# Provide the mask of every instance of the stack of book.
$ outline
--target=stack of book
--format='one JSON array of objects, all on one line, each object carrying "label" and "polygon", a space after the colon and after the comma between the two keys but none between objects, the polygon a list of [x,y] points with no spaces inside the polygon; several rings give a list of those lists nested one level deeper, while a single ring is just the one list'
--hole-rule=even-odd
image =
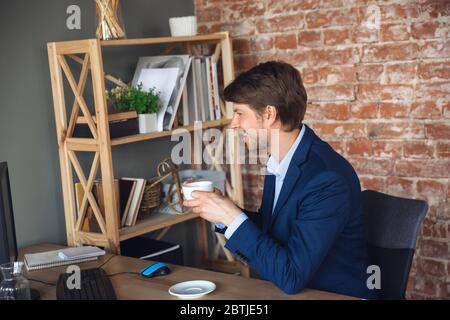
[{"label": "stack of book", "polygon": [[187,88],[183,96],[183,125],[193,124],[196,121],[202,121],[221,120],[221,114],[219,92],[217,73],[217,64],[213,60],[211,56],[200,56],[193,58],[193,65],[190,72],[187,84]]},{"label": "stack of book", "polygon": [[[140,178],[122,178],[115,180],[115,189],[118,211],[119,214],[118,219],[121,227],[127,227],[135,225],[138,218],[140,207],[146,184],[146,179]],[[94,214],[92,207],[88,205],[85,219],[82,227],[83,231],[96,232],[101,232],[100,228]],[[99,207],[101,213],[104,218],[105,210],[105,206],[101,181],[94,181],[93,195]],[[80,210],[81,202],[84,196],[84,191],[83,187],[80,183],[76,183],[75,185],[77,208],[80,214]]]},{"label": "stack of book", "polygon": [[156,56],[140,57],[138,61],[134,77],[133,76],[132,85],[142,84],[143,88],[147,90],[154,89],[160,93],[160,109],[157,116],[158,126],[158,131],[173,129],[178,110],[181,115],[179,122],[185,125],[192,124],[197,121],[202,121],[220,120],[222,116],[221,111],[221,104],[219,92],[219,85],[217,69],[217,63],[213,56],[167,55],[165,56]]}]

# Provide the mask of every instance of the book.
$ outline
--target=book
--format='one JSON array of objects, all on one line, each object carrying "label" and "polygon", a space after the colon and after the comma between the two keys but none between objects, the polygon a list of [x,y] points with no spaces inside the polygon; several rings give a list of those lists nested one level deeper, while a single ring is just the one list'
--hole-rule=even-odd
[{"label": "book", "polygon": [[213,120],[211,118],[210,108],[208,98],[208,89],[207,80],[206,61],[206,57],[201,57],[201,75],[200,79],[201,83],[202,97],[205,118],[204,122],[205,121]]},{"label": "book", "polygon": [[125,224],[121,226],[132,226],[136,223],[144,191],[145,190],[146,180],[141,178],[121,178],[124,180],[132,180],[136,181],[136,186],[134,191],[132,195],[132,198],[130,206],[125,220]]},{"label": "book", "polygon": [[209,111],[209,119],[211,120],[215,120],[215,116],[213,103],[211,73],[211,57],[205,57],[205,68],[206,66],[205,73],[206,83],[207,103]]},{"label": "book", "polygon": [[[121,179],[115,179],[116,206],[118,207],[118,220],[120,225],[124,224],[124,220],[131,204],[132,197],[136,183],[136,181],[125,180]],[[87,231],[100,233],[101,231],[91,206],[88,202],[87,211],[83,224],[82,231]],[[92,192],[95,200],[96,200],[102,216],[105,217],[105,205],[104,201],[102,183],[98,180],[94,182],[94,187]],[[75,184],[77,209],[79,216],[81,203],[84,195],[84,190],[80,182]]]},{"label": "book", "polygon": [[189,110],[188,112],[189,124],[191,124],[201,119],[198,107],[196,81],[195,83],[196,75],[195,77],[196,71],[196,63],[194,59],[192,68],[191,68],[188,76],[187,87],[188,94],[187,101],[187,107]]},{"label": "book", "polygon": [[[94,189],[94,193],[95,199],[96,199],[101,213],[103,218],[105,219],[105,211],[106,213],[105,203],[104,199],[103,192],[102,182],[97,180],[93,182],[95,187]],[[114,179],[114,189],[116,197],[116,208],[120,208],[120,200],[119,181],[118,179]],[[97,221],[95,221],[96,227],[97,232],[101,232],[101,231],[98,225]],[[118,212],[118,220],[120,221],[122,213],[119,209]]]},{"label": "book", "polygon": [[189,125],[189,108],[188,99],[189,101],[187,85],[184,86],[183,91],[182,101],[183,107],[183,126],[185,126]]},{"label": "book", "polygon": [[24,255],[24,260],[27,270],[36,270],[53,267],[77,263],[81,262],[92,261],[98,259],[98,256],[80,257],[81,258],[64,259],[60,257],[61,248],[57,250],[50,251],[37,253],[27,254]]},{"label": "book", "polygon": [[[128,182],[130,188],[128,196],[127,202],[123,209],[123,213],[121,217],[120,224],[122,227],[126,226],[126,223],[130,209],[132,200],[135,192],[136,186],[136,181],[131,179],[125,179],[127,178],[123,179],[120,179],[121,181]],[[125,198],[126,197],[122,198],[125,199]]]},{"label": "book", "polygon": [[131,205],[132,200],[132,196],[134,192],[136,186],[136,182],[131,180],[119,179],[119,184],[120,212],[121,214],[119,222],[121,223],[123,217],[124,217],[126,212],[128,212]]},{"label": "book", "polygon": [[198,108],[198,112],[199,116],[198,121],[205,121],[207,120],[205,111],[204,100],[204,91],[202,79],[202,71],[201,58],[196,56],[195,61],[195,65],[194,80],[196,89],[197,103],[196,107]]},{"label": "book", "polygon": [[220,106],[219,87],[218,83],[217,66],[217,62],[212,58],[211,64],[213,91],[214,108],[215,112],[215,116],[216,120],[220,120],[221,118],[221,110]]}]

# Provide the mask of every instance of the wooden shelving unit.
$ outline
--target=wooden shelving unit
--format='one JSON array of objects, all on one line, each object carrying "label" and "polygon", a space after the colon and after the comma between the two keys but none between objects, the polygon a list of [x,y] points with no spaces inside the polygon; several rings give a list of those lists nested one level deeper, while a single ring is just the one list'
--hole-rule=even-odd
[{"label": "wooden shelving unit", "polygon": [[[67,241],[70,246],[85,244],[102,246],[113,253],[120,254],[120,242],[152,231],[164,229],[160,237],[173,225],[198,218],[195,213],[187,213],[179,215],[155,214],[131,227],[120,228],[117,211],[111,147],[120,145],[149,140],[171,135],[174,130],[145,134],[141,134],[110,139],[107,107],[105,92],[105,80],[118,84],[123,82],[103,70],[102,48],[110,46],[127,46],[161,44],[169,45],[163,54],[167,54],[179,44],[188,51],[198,44],[207,43],[215,46],[214,55],[216,61],[222,63],[223,84],[227,85],[234,77],[234,71],[231,39],[228,31],[212,34],[187,37],[168,37],[101,41],[97,39],[91,39],[48,43],[48,52],[56,126],[64,204]],[[242,180],[239,163],[229,164],[230,181],[226,181],[227,193],[238,205],[243,206]],[[229,123],[233,113],[231,103],[223,103],[225,113],[221,120],[202,122],[202,129],[217,128],[224,130]],[[80,112],[86,119],[93,138],[75,138],[73,135],[76,119]],[[101,231],[97,233],[82,231],[87,205],[91,206]],[[91,73],[94,106],[96,121],[93,120],[83,96],[88,72]],[[101,212],[92,192],[99,166],[101,175],[105,212]],[[75,152],[94,152],[94,157],[89,175],[85,176]],[[203,253],[207,252],[206,234],[207,228],[204,220],[198,219],[199,246]],[[80,205],[80,211],[76,206],[73,169],[85,191],[85,196]],[[64,93],[64,77],[66,78],[74,97],[72,108],[68,110]],[[68,57],[81,65],[81,72],[77,82],[67,62]],[[234,135],[226,141],[231,149],[234,157],[238,158],[237,137]],[[214,163],[209,167],[218,170],[224,170],[224,164]],[[192,124],[183,128],[194,134],[198,128]],[[196,149],[193,153],[203,151]],[[194,169],[199,167],[194,165]]]}]

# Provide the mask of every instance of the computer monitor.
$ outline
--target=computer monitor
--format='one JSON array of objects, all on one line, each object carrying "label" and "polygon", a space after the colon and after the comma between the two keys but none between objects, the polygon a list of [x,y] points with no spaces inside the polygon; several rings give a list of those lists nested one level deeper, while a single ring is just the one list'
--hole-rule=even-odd
[{"label": "computer monitor", "polygon": [[[12,201],[7,162],[0,162],[0,264],[17,261],[18,257],[18,253],[16,236]],[[30,295],[32,300],[40,300],[40,292],[33,288],[30,288]],[[0,281],[2,277],[0,273]]]},{"label": "computer monitor", "polygon": [[13,211],[11,194],[8,170],[7,162],[0,162],[0,264],[17,261],[17,246],[15,228]]}]

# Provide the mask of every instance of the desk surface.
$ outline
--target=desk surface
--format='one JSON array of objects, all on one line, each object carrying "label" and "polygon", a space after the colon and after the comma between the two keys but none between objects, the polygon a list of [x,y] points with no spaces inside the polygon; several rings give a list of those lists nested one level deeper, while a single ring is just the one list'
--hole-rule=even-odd
[{"label": "desk surface", "polygon": [[[213,281],[217,286],[215,291],[199,299],[215,299],[232,300],[236,299],[277,300],[313,300],[357,299],[352,297],[317,290],[307,289],[298,294],[288,295],[284,293],[272,283],[262,280],[245,278],[240,276],[221,273],[200,269],[182,266],[170,265],[171,271],[170,275],[153,278],[146,278],[133,274],[122,274],[110,277],[118,299],[130,299],[161,300],[180,299],[169,294],[168,289],[173,285],[180,282],[199,279]],[[137,272],[152,261],[120,256],[114,256],[102,268],[109,274],[130,271]],[[34,279],[55,284],[60,273],[65,272],[67,266],[63,266],[32,271],[25,271],[25,276],[29,279]],[[56,299],[55,287],[30,280],[30,285],[39,291],[42,299]],[[44,244],[27,247],[19,251],[21,259],[24,253],[31,253],[58,249],[63,247],[58,245]],[[78,264],[81,269],[93,268],[101,265],[110,258],[111,254],[107,254],[96,261],[85,262]]]}]

